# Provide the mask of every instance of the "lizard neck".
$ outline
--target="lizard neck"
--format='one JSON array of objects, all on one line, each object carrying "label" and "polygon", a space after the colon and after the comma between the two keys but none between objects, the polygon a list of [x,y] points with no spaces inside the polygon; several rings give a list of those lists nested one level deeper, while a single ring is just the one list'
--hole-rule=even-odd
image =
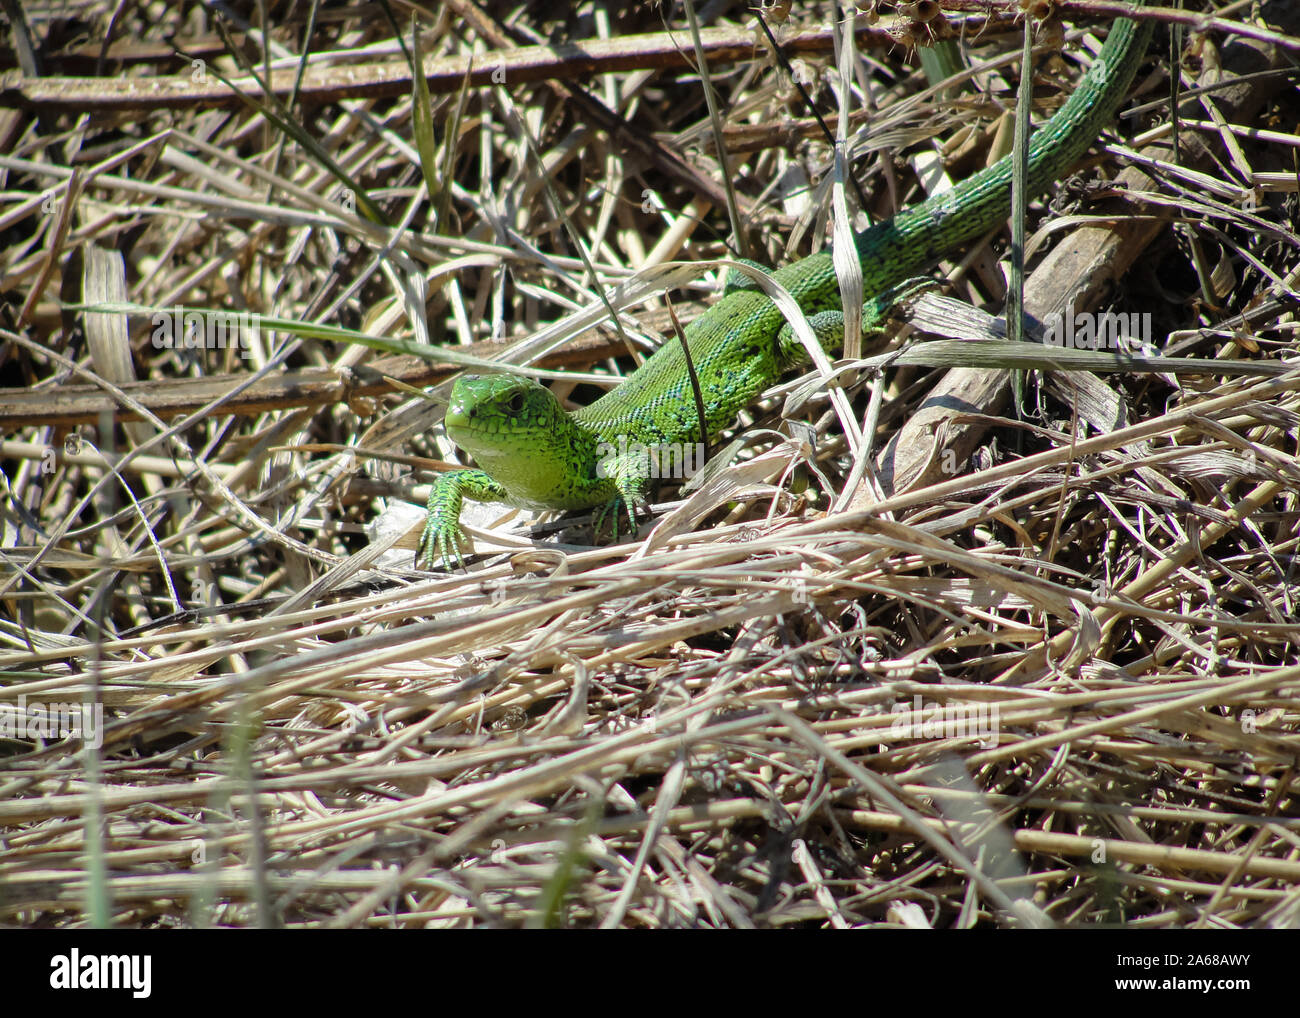
[{"label": "lizard neck", "polygon": [[586,504],[572,494],[568,479],[595,477],[597,437],[579,425],[571,413],[559,412],[549,417],[544,425],[535,425],[513,432],[472,433],[462,429],[448,432],[458,445],[472,453],[480,468],[506,489],[511,504],[528,509],[579,508]]}]

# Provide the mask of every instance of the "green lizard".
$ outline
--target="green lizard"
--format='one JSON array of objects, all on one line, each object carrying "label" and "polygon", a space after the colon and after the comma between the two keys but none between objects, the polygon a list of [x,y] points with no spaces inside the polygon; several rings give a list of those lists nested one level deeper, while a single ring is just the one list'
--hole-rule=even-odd
[{"label": "green lizard", "polygon": [[[635,527],[635,510],[644,504],[653,482],[644,449],[698,442],[700,430],[696,399],[680,343],[669,341],[612,391],[583,409],[567,413],[549,389],[531,379],[508,375],[462,376],[454,386],[446,417],[447,434],[478,461],[479,468],[445,472],[434,483],[416,559],[432,569],[437,554],[450,569],[452,552],[461,559],[459,517],[463,497],[533,509],[564,510],[601,507],[597,520],[612,512],[615,532],[621,509]],[[685,329],[711,440],[733,423],[737,415],[790,369],[807,362],[807,353],[776,305],[751,282],[730,290]],[[889,291],[928,268],[955,247],[989,231],[1009,216],[1011,168],[1008,156],[956,186],[856,235],[868,302],[862,319],[865,332],[884,319],[893,301]],[[1150,38],[1151,22],[1117,18],[1097,59],[1062,108],[1032,136],[1029,153],[1028,191],[1039,195],[1081,157],[1127,93]],[[830,252],[821,251],[772,273],[798,302],[822,347],[834,355],[842,345],[844,324],[840,292]]]}]

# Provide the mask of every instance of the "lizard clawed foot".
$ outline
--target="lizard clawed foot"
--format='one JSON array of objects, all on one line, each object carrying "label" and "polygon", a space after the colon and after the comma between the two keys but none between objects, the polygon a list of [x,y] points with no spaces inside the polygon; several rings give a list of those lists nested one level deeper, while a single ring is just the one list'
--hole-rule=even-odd
[{"label": "lizard clawed foot", "polygon": [[887,318],[901,305],[907,303],[924,292],[945,286],[945,281],[926,276],[916,276],[908,278],[893,286],[868,302],[864,318],[877,321],[882,321]]},{"label": "lizard clawed foot", "polygon": [[625,512],[630,528],[629,533],[635,535],[637,531],[636,512],[647,507],[646,499],[640,497],[619,495],[597,508],[593,514],[593,539],[598,540],[601,531],[608,519],[610,526],[611,541],[617,541],[619,534],[619,519]]},{"label": "lizard clawed foot", "polygon": [[452,572],[457,564],[464,571],[465,565],[461,549],[466,537],[458,524],[436,519],[431,516],[424,527],[415,555],[415,565],[431,570],[437,568],[438,558],[447,572]]}]

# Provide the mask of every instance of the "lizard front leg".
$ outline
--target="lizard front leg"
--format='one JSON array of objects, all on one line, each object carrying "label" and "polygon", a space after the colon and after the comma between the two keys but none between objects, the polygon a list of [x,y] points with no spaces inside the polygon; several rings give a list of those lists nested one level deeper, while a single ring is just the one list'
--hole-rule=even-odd
[{"label": "lizard front leg", "polygon": [[648,496],[658,471],[651,471],[651,457],[654,450],[635,442],[615,454],[610,443],[603,443],[598,452],[597,477],[592,483],[592,493],[603,497],[593,516],[593,537],[597,537],[606,519],[611,522],[611,539],[617,541],[620,515],[626,514],[632,533],[636,532],[636,511],[648,504]]},{"label": "lizard front leg", "polygon": [[504,502],[507,498],[507,490],[483,470],[465,469],[441,474],[434,482],[427,504],[428,515],[415,556],[416,564],[432,570],[439,555],[448,571],[452,568],[452,553],[463,568],[464,564],[461,552],[464,535],[459,525],[459,518],[464,496],[482,502]]}]

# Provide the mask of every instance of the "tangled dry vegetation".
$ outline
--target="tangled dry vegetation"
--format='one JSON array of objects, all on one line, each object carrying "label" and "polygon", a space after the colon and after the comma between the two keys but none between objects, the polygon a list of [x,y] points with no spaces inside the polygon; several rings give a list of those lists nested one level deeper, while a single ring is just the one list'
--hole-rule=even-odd
[{"label": "tangled dry vegetation", "polygon": [[[723,470],[692,491],[669,488],[634,542],[610,545],[530,522],[480,544],[467,572],[412,570],[415,514],[399,513],[456,454],[437,426],[437,406],[395,392],[385,375],[444,394],[452,365],[320,339],[308,326],[339,327],[578,373],[555,389],[579,406],[671,333],[661,297],[629,307],[616,333],[598,294],[648,264],[727,257],[729,187],[753,256],[782,264],[826,243],[831,148],[743,3],[698,4],[729,163],[721,165],[683,9],[451,1],[418,19],[433,131],[422,135],[410,77],[411,30],[374,4],[307,17],[307,4],[277,12],[272,30],[145,1],[80,4],[74,17],[25,3],[32,54],[13,25],[0,116],[5,502],[0,736],[0,922],[11,925],[562,926],[1283,926],[1300,924],[1300,663],[1297,603],[1300,373],[1244,377],[1234,365],[1295,357],[1295,78],[1258,73],[1300,57],[1284,3],[1183,40],[1182,88],[1219,84],[1181,105],[1179,158],[1170,147],[1167,17],[1134,90],[1150,108],[1122,121],[1030,224],[1053,223],[1026,287],[1036,317],[1063,307],[1149,314],[1159,353],[1223,361],[1219,375],[1055,373],[1029,390],[1025,423],[1005,408],[1005,373],[908,369],[844,374],[846,405],[789,382],[740,423]],[[1013,105],[1020,36],[1008,8],[979,0],[927,22],[860,16],[853,96],[835,87],[830,5],[803,5],[774,30],[831,130],[847,107],[852,166],[874,217],[917,199],[914,156],[941,138],[954,176],[986,158],[998,111]],[[272,315],[241,349],[160,349],[157,310],[183,307]],[[1039,59],[1036,117],[1055,109],[1106,28],[1077,3]],[[943,268],[963,301],[999,308],[1003,236]],[[949,36],[973,71],[937,98],[901,42]],[[40,711],[102,707],[101,745],[58,738]],[[674,303],[685,322],[708,292],[697,286]],[[143,306],[131,314],[83,311],[115,300]]]}]

